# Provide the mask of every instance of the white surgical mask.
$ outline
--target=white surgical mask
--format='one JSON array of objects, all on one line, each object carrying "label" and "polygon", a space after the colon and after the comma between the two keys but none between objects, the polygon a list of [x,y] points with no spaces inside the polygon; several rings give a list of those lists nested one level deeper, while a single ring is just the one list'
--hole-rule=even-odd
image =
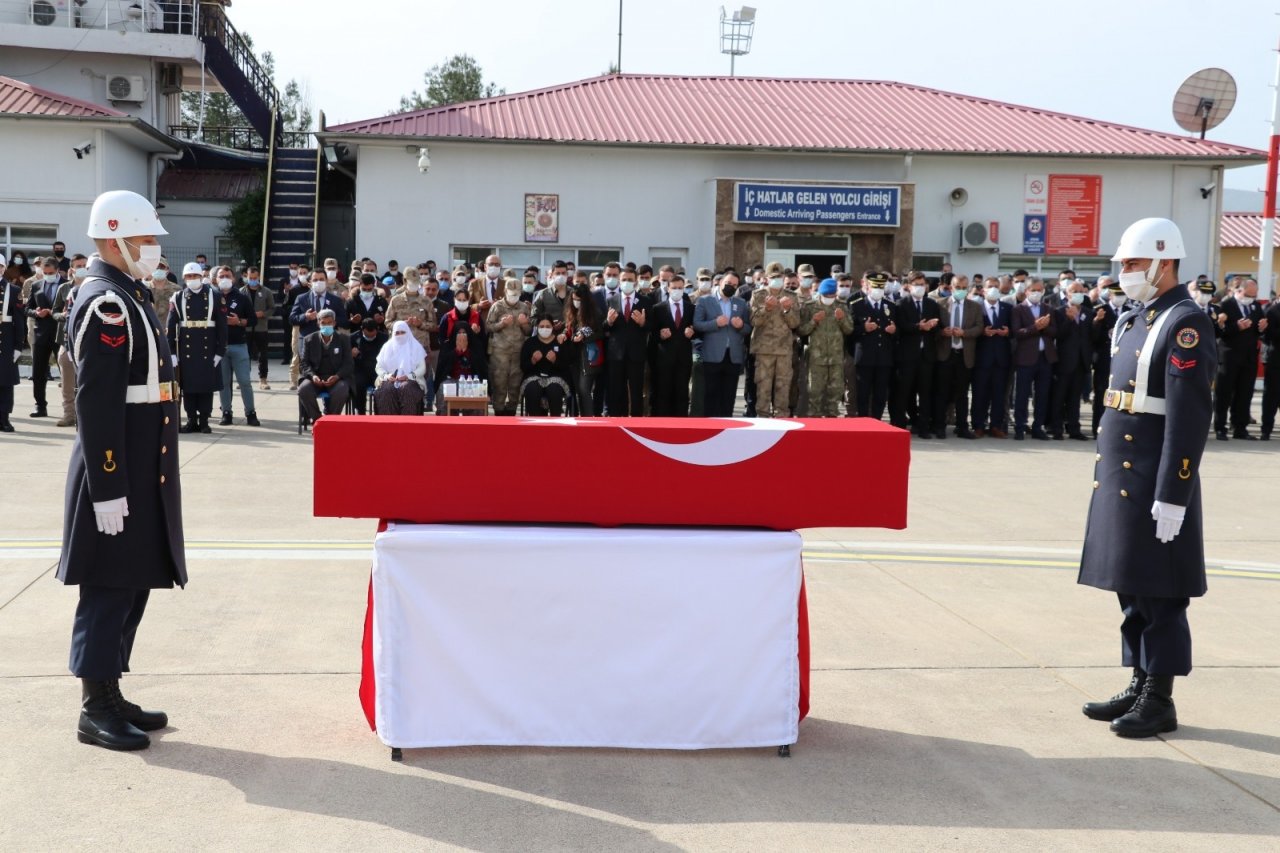
[{"label": "white surgical mask", "polygon": [[852,295],[852,288],[847,286],[837,287],[837,296],[839,299],[846,300]]},{"label": "white surgical mask", "polygon": [[707,292],[711,290],[712,281],[708,279],[706,280],[699,280],[698,285],[698,290],[703,292]]},{"label": "white surgical mask", "polygon": [[567,285],[567,276],[563,275],[554,275],[551,279],[552,286],[561,287]]},{"label": "white surgical mask", "polygon": [[1153,260],[1148,270],[1125,272],[1120,273],[1118,281],[1126,296],[1137,301],[1146,302],[1154,296],[1156,288],[1152,280],[1157,274],[1158,262]]},{"label": "white surgical mask", "polygon": [[819,297],[823,305],[832,305],[835,301],[836,297],[827,295],[823,295]]},{"label": "white surgical mask", "polygon": [[572,301],[572,305],[574,309],[579,309],[581,306],[581,300],[575,297]]},{"label": "white surgical mask", "polygon": [[161,269],[160,270],[156,270],[152,277],[154,281],[163,281],[167,280],[168,276],[168,271]]},{"label": "white surgical mask", "polygon": [[553,334],[553,328],[539,327],[537,331],[539,337],[544,340],[547,340],[551,338]]},{"label": "white surgical mask", "polygon": [[87,268],[77,268],[73,270],[74,279],[78,280],[82,279],[86,277],[88,273]]},{"label": "white surgical mask", "polygon": [[196,279],[187,279],[185,282],[186,287],[193,292],[199,291],[203,286],[205,282],[201,279]]},{"label": "white surgical mask", "polygon": [[879,302],[884,296],[886,291],[882,288],[871,288],[869,292],[871,300]]},{"label": "white surgical mask", "polygon": [[1083,304],[1085,299],[1085,293],[1077,293],[1070,294],[1070,303],[1073,305],[1078,306]]},{"label": "white surgical mask", "polygon": [[1254,301],[1254,297],[1250,297],[1239,295],[1236,298],[1237,303],[1242,307],[1248,307],[1252,305]]},{"label": "white surgical mask", "polygon": [[58,276],[55,272],[51,274],[45,274],[42,279],[47,283],[52,283],[58,281]]},{"label": "white surgical mask", "polygon": [[296,281],[299,277],[299,271],[296,269],[290,269],[289,276],[292,281]]},{"label": "white surgical mask", "polygon": [[996,289],[992,288],[985,291],[984,295],[987,302],[992,303],[998,302],[1001,297],[1000,292]]},{"label": "white surgical mask", "polygon": [[469,306],[469,300],[463,299],[459,299],[455,298],[455,307],[460,311],[466,311]]},{"label": "white surgical mask", "polygon": [[219,290],[225,293],[231,291],[233,284],[233,280],[229,278],[218,278],[218,286]]},{"label": "white surgical mask", "polygon": [[912,295],[917,299],[922,298],[926,292],[926,287],[922,285],[913,285],[911,288]]},{"label": "white surgical mask", "polygon": [[1213,294],[1207,293],[1197,293],[1194,298],[1198,305],[1202,307],[1209,305],[1212,300]]},{"label": "white surgical mask", "polygon": [[812,287],[813,283],[815,282],[815,278],[811,276],[805,276],[801,278],[801,287]]},{"label": "white surgical mask", "polygon": [[153,276],[162,260],[162,250],[159,245],[149,244],[138,246],[139,256],[137,260],[133,260],[126,248],[126,241],[122,238],[116,238],[116,244],[126,261],[130,271],[135,277],[141,279]]},{"label": "white surgical mask", "polygon": [[494,279],[498,278],[501,273],[501,267],[497,265],[491,265],[486,267],[487,278]]},{"label": "white surgical mask", "polygon": [[504,297],[506,302],[510,305],[516,305],[520,300],[520,293],[507,292]]},{"label": "white surgical mask", "polygon": [[1026,298],[1029,303],[1035,305],[1040,303],[1044,295],[1042,291],[1033,291],[1026,294]]},{"label": "white surgical mask", "polygon": [[622,281],[619,286],[622,292],[629,295],[634,292],[635,287],[635,283],[631,281]]},{"label": "white surgical mask", "polygon": [[337,279],[337,269],[332,269],[326,268],[325,273],[327,278],[332,281]]},{"label": "white surgical mask", "polygon": [[533,293],[535,289],[536,285],[534,283],[526,282],[522,284],[522,291],[525,293]]},{"label": "white surgical mask", "polygon": [[327,285],[325,282],[314,282],[311,286],[312,292],[317,295],[322,295],[326,293]]},{"label": "white surgical mask", "polygon": [[685,295],[685,288],[674,288],[669,291],[669,299],[673,301],[680,301]]},{"label": "white surgical mask", "polygon": [[776,291],[780,290],[783,286],[784,282],[783,278],[778,277],[769,279],[768,284],[769,289]]},{"label": "white surgical mask", "polygon": [[637,287],[640,291],[645,292],[651,290],[652,286],[652,281],[648,279],[642,279],[638,281]]},{"label": "white surgical mask", "polygon": [[1127,300],[1127,297],[1123,294],[1112,294],[1110,297],[1110,304],[1117,310],[1123,307]]},{"label": "white surgical mask", "polygon": [[612,277],[605,277],[605,284],[606,288],[610,290],[616,290],[619,286],[619,279]]},{"label": "white surgical mask", "polygon": [[421,289],[421,284],[411,282],[406,284],[406,292],[413,294],[417,294]]}]

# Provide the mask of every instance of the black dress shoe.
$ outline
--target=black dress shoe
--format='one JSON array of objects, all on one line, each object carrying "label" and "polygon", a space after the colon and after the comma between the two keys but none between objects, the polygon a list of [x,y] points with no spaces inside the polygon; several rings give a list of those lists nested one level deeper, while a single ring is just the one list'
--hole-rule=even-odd
[{"label": "black dress shoe", "polygon": [[1144,738],[1177,730],[1176,709],[1171,697],[1174,676],[1149,675],[1144,683],[1142,691],[1130,711],[1112,722],[1110,730],[1121,737],[1134,738]]},{"label": "black dress shoe", "polygon": [[1052,439],[1058,441],[1064,440],[1064,435],[1060,432],[1054,432],[1052,435]]},{"label": "black dress shoe", "polygon": [[192,434],[199,431],[199,427],[198,420],[190,417],[179,430],[182,433]]},{"label": "black dress shoe", "polygon": [[143,732],[147,732],[162,729],[168,726],[168,717],[164,712],[143,710],[137,705],[129,701],[123,696],[119,686],[119,681],[111,682],[112,688],[122,715],[128,722]]},{"label": "black dress shoe", "polygon": [[231,412],[223,412],[220,422],[219,422],[221,426],[229,426],[233,424],[233,418]]},{"label": "black dress shoe", "polygon": [[1105,701],[1085,703],[1082,709],[1085,716],[1095,720],[1111,722],[1129,712],[1141,694],[1147,675],[1142,669],[1135,667],[1131,681],[1125,690]]},{"label": "black dress shoe", "polygon": [[37,407],[37,410],[31,413],[30,416],[32,418],[43,418],[48,417],[47,407]]},{"label": "black dress shoe", "polygon": [[1049,435],[1043,430],[1033,430],[1031,434],[1033,439],[1044,441],[1049,441],[1050,439]]},{"label": "black dress shoe", "polygon": [[934,434],[934,438],[942,440],[945,440],[947,437],[945,430],[940,430]]},{"label": "black dress shoe", "polygon": [[1216,440],[1223,441],[1228,441],[1228,435],[1226,430],[1220,430],[1216,431]]},{"label": "black dress shoe", "polygon": [[256,415],[256,412],[248,412],[246,415],[246,423],[247,425],[256,427],[261,425],[259,420]]},{"label": "black dress shoe", "polygon": [[1016,441],[1023,441],[1025,437],[1025,431],[1018,428],[1015,432],[1014,437]]},{"label": "black dress shoe", "polygon": [[209,424],[208,417],[202,416],[200,419],[198,428],[200,433],[205,434],[210,434],[213,433]]},{"label": "black dress shoe", "polygon": [[1265,441],[1269,441],[1271,437],[1271,432],[1263,432],[1260,437],[1260,440]]},{"label": "black dress shoe", "polygon": [[1091,440],[1081,432],[1077,432],[1075,433],[1071,433],[1068,437],[1073,440],[1082,441],[1086,441]]},{"label": "black dress shoe", "polygon": [[112,683],[85,679],[82,683],[82,709],[77,729],[77,739],[82,743],[96,745],[112,750],[131,751],[146,749],[150,744],[149,737],[124,717],[117,692],[112,689]]},{"label": "black dress shoe", "polygon": [[957,430],[955,434],[958,438],[973,440],[978,437],[975,433],[967,430]]},{"label": "black dress shoe", "polygon": [[1233,438],[1240,440],[1253,441],[1257,440],[1257,437],[1243,430],[1234,433]]}]

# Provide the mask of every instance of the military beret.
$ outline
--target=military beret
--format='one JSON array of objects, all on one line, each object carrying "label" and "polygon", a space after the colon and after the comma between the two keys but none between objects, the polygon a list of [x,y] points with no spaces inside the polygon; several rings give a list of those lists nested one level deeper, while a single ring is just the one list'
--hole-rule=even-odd
[{"label": "military beret", "polygon": [[822,281],[819,286],[819,295],[835,295],[837,291],[837,281],[833,278],[827,278]]}]

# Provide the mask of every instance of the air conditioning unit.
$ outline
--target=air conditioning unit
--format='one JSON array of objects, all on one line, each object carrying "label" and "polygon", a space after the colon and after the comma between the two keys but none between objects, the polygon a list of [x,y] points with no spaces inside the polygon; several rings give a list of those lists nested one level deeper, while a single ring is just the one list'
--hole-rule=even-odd
[{"label": "air conditioning unit", "polygon": [[31,23],[40,26],[58,26],[65,27],[69,26],[68,11],[68,0],[33,0],[30,7]]},{"label": "air conditioning unit", "polygon": [[960,232],[959,251],[963,253],[970,250],[987,251],[998,251],[998,223],[994,222],[987,224],[976,222],[971,222],[967,224],[960,223]]},{"label": "air conditioning unit", "polygon": [[142,103],[146,98],[145,82],[143,76],[129,75],[113,75],[107,77],[107,95],[109,100],[116,102]]}]

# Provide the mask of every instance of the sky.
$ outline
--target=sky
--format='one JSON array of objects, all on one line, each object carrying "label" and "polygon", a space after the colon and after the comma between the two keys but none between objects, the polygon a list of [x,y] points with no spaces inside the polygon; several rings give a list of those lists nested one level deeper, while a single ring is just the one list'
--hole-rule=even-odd
[{"label": "sky", "polygon": [[[1170,109],[1175,91],[1188,76],[1203,67],[1222,67],[1234,76],[1240,91],[1234,111],[1209,138],[1265,150],[1268,146],[1280,25],[1279,6],[1256,0],[1083,0],[1052,5],[1023,0],[889,0],[754,0],[758,11],[751,54],[737,59],[738,75],[891,80],[1179,134]],[[619,3],[614,0],[378,0],[374,2],[235,0],[228,13],[236,27],[251,34],[258,49],[275,54],[280,85],[292,77],[307,85],[315,109],[324,111],[329,125],[384,115],[397,109],[400,96],[421,88],[425,70],[457,53],[470,53],[487,78],[511,94],[601,75],[618,56]],[[706,0],[622,0],[622,71],[628,73],[727,75],[730,58],[719,53],[719,3]],[[1225,185],[1236,190],[1258,190],[1265,184],[1265,167],[1228,170]]]}]

